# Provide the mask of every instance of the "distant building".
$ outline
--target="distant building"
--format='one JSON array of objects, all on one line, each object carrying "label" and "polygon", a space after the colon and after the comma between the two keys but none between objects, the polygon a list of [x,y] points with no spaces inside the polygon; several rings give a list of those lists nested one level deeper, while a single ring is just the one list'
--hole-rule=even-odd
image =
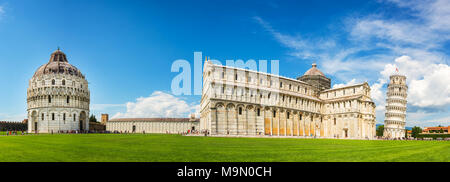
[{"label": "distant building", "polygon": [[144,133],[142,132],[149,133],[183,133],[188,131],[194,131],[198,130],[199,124],[199,119],[194,116],[189,117],[191,118],[122,118],[112,119],[106,122],[106,130],[110,132],[117,132],[140,133]]},{"label": "distant building", "polygon": [[[425,127],[423,131],[422,130],[422,134],[436,134],[434,133],[440,134],[438,133],[443,134],[449,134],[450,126],[446,126],[448,127]],[[443,133],[440,132],[442,131]]]},{"label": "distant building", "polygon": [[107,114],[101,114],[101,122],[103,125],[107,125],[106,124],[109,119],[109,115]]}]

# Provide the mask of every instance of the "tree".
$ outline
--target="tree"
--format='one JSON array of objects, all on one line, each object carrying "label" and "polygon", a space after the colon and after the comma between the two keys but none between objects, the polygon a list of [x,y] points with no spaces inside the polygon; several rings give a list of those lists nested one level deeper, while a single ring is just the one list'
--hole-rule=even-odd
[{"label": "tree", "polygon": [[383,136],[384,129],[384,125],[379,125],[376,130],[376,135],[379,136]]},{"label": "tree", "polygon": [[412,129],[412,135],[411,133],[412,137],[417,138],[420,133],[422,133],[422,129],[420,127],[414,126]]},{"label": "tree", "polygon": [[440,133],[444,133],[444,131],[441,127],[440,132]]},{"label": "tree", "polygon": [[89,122],[97,122],[97,121],[96,117],[92,114],[91,115],[89,118]]}]

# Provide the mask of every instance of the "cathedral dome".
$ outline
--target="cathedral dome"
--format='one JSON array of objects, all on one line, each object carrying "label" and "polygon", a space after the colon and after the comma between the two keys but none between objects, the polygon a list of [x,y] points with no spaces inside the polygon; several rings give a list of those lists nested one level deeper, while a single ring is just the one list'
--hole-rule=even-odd
[{"label": "cathedral dome", "polygon": [[317,70],[317,66],[316,63],[314,63],[312,64],[312,68],[310,68],[310,69],[306,71],[304,75],[316,75],[325,76],[318,68]]},{"label": "cathedral dome", "polygon": [[54,51],[51,55],[49,62],[45,64],[38,68],[34,75],[34,76],[38,76],[48,74],[67,74],[84,78],[84,75],[74,66],[68,63],[68,61],[65,54],[58,48],[58,50]]}]

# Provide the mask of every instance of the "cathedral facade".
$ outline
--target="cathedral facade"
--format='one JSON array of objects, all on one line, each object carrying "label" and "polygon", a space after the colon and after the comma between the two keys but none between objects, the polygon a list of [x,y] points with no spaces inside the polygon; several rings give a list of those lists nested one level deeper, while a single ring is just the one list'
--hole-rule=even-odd
[{"label": "cathedral facade", "polygon": [[52,53],[49,62],[39,67],[29,82],[27,93],[28,132],[48,133],[62,131],[85,131],[89,130],[89,122],[88,120],[89,114],[90,94],[87,81],[82,73],[74,66],[68,63],[66,55],[59,49]]},{"label": "cathedral facade", "polygon": [[287,136],[333,138],[371,139],[375,137],[375,105],[371,98],[369,84],[363,83],[334,89],[330,88],[331,80],[320,71],[315,64],[301,77],[294,79],[266,73],[214,64],[210,61],[206,61],[203,72],[203,84],[200,115],[200,130],[208,132],[212,135],[238,135],[267,136]]}]

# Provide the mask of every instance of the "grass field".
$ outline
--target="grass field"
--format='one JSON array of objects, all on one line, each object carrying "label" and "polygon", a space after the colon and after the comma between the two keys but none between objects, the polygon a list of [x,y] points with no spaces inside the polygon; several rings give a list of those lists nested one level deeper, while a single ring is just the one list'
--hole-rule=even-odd
[{"label": "grass field", "polygon": [[53,162],[64,161],[108,161],[112,162],[119,161],[141,162],[152,161],[175,161],[180,162],[203,161],[210,162],[219,161],[224,162],[263,161],[297,161],[301,162],[312,161],[446,161],[450,161],[450,142],[446,141],[376,141],[354,140],[314,139],[270,138],[230,138],[181,136],[177,135],[149,135],[135,134],[131,135],[111,134],[97,134],[69,135],[54,135],[0,136],[0,161],[49,161]]}]

